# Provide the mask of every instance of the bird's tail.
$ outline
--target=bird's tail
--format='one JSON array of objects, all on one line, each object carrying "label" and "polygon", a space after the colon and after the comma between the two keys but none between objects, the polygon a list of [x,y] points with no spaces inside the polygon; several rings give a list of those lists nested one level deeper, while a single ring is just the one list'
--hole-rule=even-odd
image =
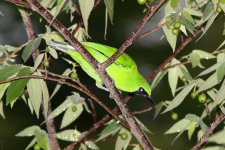
[{"label": "bird's tail", "polygon": [[69,49],[76,50],[74,47],[68,44],[56,42],[54,41],[47,41],[46,44],[51,47],[58,50],[63,51],[61,52],[66,53],[67,50]]}]

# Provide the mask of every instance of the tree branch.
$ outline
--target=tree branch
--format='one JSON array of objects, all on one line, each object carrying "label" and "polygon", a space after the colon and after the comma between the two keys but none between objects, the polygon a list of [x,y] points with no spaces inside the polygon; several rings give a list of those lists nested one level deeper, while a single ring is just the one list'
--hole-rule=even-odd
[{"label": "tree branch", "polygon": [[211,123],[210,127],[204,134],[201,138],[195,145],[192,149],[193,150],[199,150],[206,141],[208,137],[212,134],[214,130],[225,118],[225,114],[221,113],[220,115],[216,116],[215,120]]},{"label": "tree branch", "polygon": [[[35,0],[27,0],[27,1],[31,6],[31,8],[42,16],[45,20],[51,24],[56,28],[58,32],[62,34],[64,37],[70,44],[76,48],[76,49],[86,61],[92,65],[92,66],[96,71],[104,83],[104,84],[109,91],[111,96],[115,101],[117,105],[120,109],[124,117],[127,121],[130,127],[131,132],[137,139],[140,144],[143,148],[143,149],[148,150],[153,149],[153,147],[150,143],[138,124],[135,119],[131,112],[128,108],[126,104],[124,102],[121,95],[119,93],[115,87],[112,81],[105,71],[99,64],[81,44],[57,19],[53,20],[53,16],[43,7]],[[166,0],[162,0],[158,2],[163,2]]]},{"label": "tree branch", "polygon": [[167,0],[159,0],[155,2],[151,7],[151,8],[139,23],[139,25],[137,26],[129,37],[115,53],[106,61],[101,64],[101,66],[104,70],[106,68],[116,60],[116,58],[117,58],[132,44],[138,34],[143,28],[148,21],[156,12]]},{"label": "tree branch", "polygon": [[185,46],[186,46],[193,40],[195,36],[199,35],[202,31],[201,29],[198,29],[195,33],[194,35],[191,35],[182,42],[176,49],[173,54],[170,55],[158,68],[153,71],[155,72],[152,72],[150,76],[146,79],[151,80],[161,71],[162,71],[167,64],[168,63],[179,53],[183,50]]}]

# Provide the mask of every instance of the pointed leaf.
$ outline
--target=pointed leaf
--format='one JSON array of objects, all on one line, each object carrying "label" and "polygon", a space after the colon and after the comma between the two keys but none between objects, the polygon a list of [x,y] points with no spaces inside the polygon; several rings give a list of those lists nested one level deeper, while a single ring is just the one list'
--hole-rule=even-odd
[{"label": "pointed leaf", "polygon": [[125,128],[121,128],[119,132],[119,137],[118,135],[115,147],[115,150],[123,150],[127,148],[131,140],[132,136],[130,132],[126,129]]},{"label": "pointed leaf", "polygon": [[0,115],[5,119],[4,111],[3,110],[3,103],[0,99]]},{"label": "pointed leaf", "polygon": [[180,120],[174,124],[171,128],[167,130],[164,134],[169,134],[178,133],[182,131],[182,130],[186,130],[188,126],[191,122],[190,120],[183,118],[185,119]]},{"label": "pointed leaf", "polygon": [[[8,88],[6,95],[6,103],[7,105],[18,98],[20,96],[21,96],[22,93],[29,80],[30,79],[19,79],[21,80],[16,80],[11,83]],[[30,68],[26,67],[22,68],[18,73],[17,76],[22,76],[31,74],[31,72]]]},{"label": "pointed leaf", "polygon": [[211,75],[203,84],[199,85],[199,90],[198,88],[197,93],[199,93],[203,91],[211,88],[217,84],[218,84],[217,76],[215,72],[214,74]]},{"label": "pointed leaf", "polygon": [[57,134],[57,138],[61,140],[72,142],[78,141],[82,136],[82,135],[79,131],[75,129],[76,130],[68,129],[70,130],[65,130],[58,133]]},{"label": "pointed leaf", "polygon": [[170,102],[166,109],[162,112],[164,113],[167,112],[175,108],[181,104],[184,99],[189,93],[195,85],[195,84],[192,83],[192,84],[186,86],[175,98],[171,101]]},{"label": "pointed leaf", "polygon": [[225,139],[224,141],[225,137],[225,130],[221,130],[223,131],[220,131],[214,134],[207,139],[208,142],[213,142],[219,144],[225,144]]},{"label": "pointed leaf", "polygon": [[104,0],[105,6],[106,4],[107,12],[108,12],[111,23],[112,24],[113,24],[113,20],[114,10],[114,0]]},{"label": "pointed leaf", "polygon": [[[178,67],[174,67],[168,70],[168,79],[172,94],[174,97],[176,89],[178,81]],[[175,60],[172,60],[171,65],[173,65],[177,63]]]},{"label": "pointed leaf", "polygon": [[60,128],[63,128],[69,125],[73,122],[80,116],[83,111],[83,107],[82,103],[78,103],[80,104],[74,104],[67,108],[67,109],[63,117],[62,122]]},{"label": "pointed leaf", "polygon": [[55,49],[54,49],[50,47],[48,47],[49,51],[49,53],[54,59],[58,59],[58,55]]},{"label": "pointed leaf", "polygon": [[40,127],[35,125],[33,126],[31,126],[26,128],[15,135],[16,136],[23,137],[27,137],[34,136],[34,131],[36,130],[40,130]]},{"label": "pointed leaf", "polygon": [[42,61],[44,57],[44,54],[39,54],[36,60],[33,68],[32,67],[32,72],[33,72],[38,68]]},{"label": "pointed leaf", "polygon": [[34,132],[35,137],[39,146],[43,149],[46,150],[50,150],[50,143],[48,138],[48,134],[43,130],[39,130],[41,129],[37,130],[37,128]]},{"label": "pointed leaf", "polygon": [[172,48],[172,49],[174,53],[175,47],[176,49],[177,36],[175,35],[173,35],[172,30],[167,28],[167,26],[163,26],[163,30],[167,40]]},{"label": "pointed leaf", "polygon": [[42,101],[42,92],[41,83],[41,79],[30,79],[30,80],[27,85],[28,95],[29,93],[29,99],[33,107],[37,117],[39,118],[39,114],[40,108]]},{"label": "pointed leaf", "polygon": [[99,147],[92,141],[85,141],[85,143],[89,149],[95,150],[99,150]]},{"label": "pointed leaf", "polygon": [[200,56],[196,53],[192,53],[189,55],[192,66],[194,68],[199,65],[200,61]]},{"label": "pointed leaf", "polygon": [[6,64],[5,66],[1,66],[0,71],[0,80],[5,80],[11,76],[15,74],[21,69],[22,65],[9,65],[7,66]]},{"label": "pointed leaf", "polygon": [[82,16],[85,28],[87,33],[88,33],[88,20],[91,12],[94,6],[95,1],[93,0],[79,0],[79,3]]},{"label": "pointed leaf", "polygon": [[28,44],[25,48],[22,53],[22,58],[25,63],[31,55],[39,46],[41,42],[41,37],[39,37],[35,39]]}]

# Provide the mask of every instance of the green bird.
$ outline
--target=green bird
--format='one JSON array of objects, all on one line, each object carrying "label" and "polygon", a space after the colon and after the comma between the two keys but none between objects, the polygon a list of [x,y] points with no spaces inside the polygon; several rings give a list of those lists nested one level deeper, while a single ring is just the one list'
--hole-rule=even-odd
[{"label": "green bird", "polygon": [[[150,96],[151,94],[151,86],[146,80],[139,72],[136,64],[132,58],[128,55],[125,53],[123,53],[110,65],[105,69],[107,73],[113,81],[116,88],[122,91],[133,93],[152,99]],[[47,44],[48,45],[53,48],[57,50],[59,50],[71,56],[80,66],[88,75],[96,81],[96,85],[97,87],[102,89],[106,89],[103,84],[103,82],[97,73],[93,68],[76,50],[73,46],[60,43],[52,41],[48,41]],[[96,43],[90,42],[81,42],[81,43],[86,49],[98,62],[102,63],[109,59],[117,50],[117,49],[112,47]]]}]

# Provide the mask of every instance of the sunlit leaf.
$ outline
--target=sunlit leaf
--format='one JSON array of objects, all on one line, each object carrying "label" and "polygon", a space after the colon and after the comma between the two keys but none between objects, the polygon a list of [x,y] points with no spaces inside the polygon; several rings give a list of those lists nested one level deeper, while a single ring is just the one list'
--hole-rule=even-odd
[{"label": "sunlit leaf", "polygon": [[[11,83],[8,88],[6,95],[6,104],[8,104],[15,100],[20,96],[21,96],[22,93],[29,80],[30,79],[19,79],[21,80],[16,80]],[[26,67],[22,68],[18,73],[17,76],[23,76],[31,74],[31,72],[30,68]]]},{"label": "sunlit leaf", "polygon": [[95,1],[93,0],[79,0],[79,3],[82,16],[85,28],[87,33],[88,33],[88,20],[91,12],[94,6]]},{"label": "sunlit leaf", "polygon": [[121,127],[119,124],[118,125],[114,119],[112,120],[108,123],[107,124],[107,125],[102,131],[99,136],[99,137],[96,141],[96,142],[101,140],[109,136],[110,135],[114,135],[118,130],[119,132],[119,130]]},{"label": "sunlit leaf", "polygon": [[125,128],[121,128],[119,132],[119,135],[118,135],[115,147],[115,150],[123,150],[127,148],[131,140],[132,136],[130,132],[126,129]]},{"label": "sunlit leaf", "polygon": [[4,111],[3,110],[3,102],[4,101],[0,100],[0,115],[5,119]]},{"label": "sunlit leaf", "polygon": [[155,87],[156,87],[161,80],[162,80],[165,75],[166,75],[167,71],[162,71],[158,73],[155,77],[151,85],[153,89]]},{"label": "sunlit leaf", "polygon": [[34,131],[36,130],[40,130],[40,127],[35,125],[33,126],[31,126],[26,128],[15,135],[15,136],[24,137],[28,137],[26,136],[30,137],[28,136],[34,136]]},{"label": "sunlit leaf", "polygon": [[22,65],[9,65],[7,66],[6,64],[5,66],[1,66],[0,71],[0,80],[4,80],[15,74],[21,69]]},{"label": "sunlit leaf", "polygon": [[37,117],[39,118],[39,114],[40,108],[42,101],[42,89],[41,80],[39,79],[30,79],[27,85],[28,95],[29,93],[29,99],[33,107]]},{"label": "sunlit leaf", "polygon": [[185,119],[180,120],[174,124],[171,128],[167,130],[164,134],[168,134],[177,133],[181,132],[183,130],[187,130],[187,128],[191,122],[190,120],[183,118]]},{"label": "sunlit leaf", "polygon": [[197,122],[193,121],[192,121],[188,127],[188,137],[190,141],[191,139],[191,138],[196,128]]},{"label": "sunlit leaf", "polygon": [[55,59],[59,58],[58,57],[58,55],[56,51],[56,50],[50,47],[48,47],[49,51],[49,54]]},{"label": "sunlit leaf", "polygon": [[190,56],[190,60],[192,64],[192,66],[194,69],[197,65],[198,67],[198,65],[200,62],[200,56],[196,53],[192,53],[188,56]]},{"label": "sunlit leaf", "polygon": [[[174,67],[168,70],[168,80],[171,90],[173,97],[175,94],[175,93],[178,81],[178,67]],[[171,62],[171,65],[173,65],[177,63],[177,61],[173,59]]]},{"label": "sunlit leaf", "polygon": [[111,23],[112,24],[113,24],[113,20],[114,10],[114,0],[104,0],[105,6],[106,4],[107,12],[108,12]]},{"label": "sunlit leaf", "polygon": [[26,150],[30,150],[31,147],[33,147],[33,145],[37,142],[35,138],[33,138],[30,143],[29,143],[25,149]]},{"label": "sunlit leaf", "polygon": [[79,104],[74,104],[68,107],[63,117],[60,128],[63,128],[69,125],[73,122],[80,116],[83,111],[83,107],[82,103],[77,103]]},{"label": "sunlit leaf", "polygon": [[99,150],[99,147],[92,141],[85,141],[85,143],[89,149],[95,150]]},{"label": "sunlit leaf", "polygon": [[45,81],[41,79],[40,81],[42,93],[43,105],[44,111],[43,109],[45,116],[46,118],[47,116],[48,108],[49,102],[48,104],[49,100],[49,94],[47,85]]},{"label": "sunlit leaf", "polygon": [[192,89],[192,88],[196,85],[192,83],[192,84],[187,85],[175,98],[171,101],[170,102],[166,109],[162,112],[164,113],[167,112],[175,108],[181,104],[186,96],[187,96]]},{"label": "sunlit leaf", "polygon": [[209,147],[204,147],[200,149],[202,150],[224,150],[224,146],[207,146]]},{"label": "sunlit leaf", "polygon": [[48,135],[44,130],[36,129],[34,132],[35,137],[38,144],[42,149],[46,150],[50,150],[50,143],[48,137]]},{"label": "sunlit leaf", "polygon": [[217,76],[215,72],[214,74],[211,75],[203,84],[199,85],[199,90],[198,88],[197,93],[199,93],[210,88],[211,88],[217,84],[218,84]]},{"label": "sunlit leaf", "polygon": [[167,28],[167,26],[163,26],[163,30],[167,40],[172,48],[173,52],[174,51],[176,47],[177,37],[177,36],[172,33],[172,30]]},{"label": "sunlit leaf", "polygon": [[62,132],[57,133],[57,138],[61,140],[73,142],[78,141],[82,136],[82,132],[81,134],[78,130],[74,129],[75,130],[71,129],[67,129],[69,130],[60,131]]},{"label": "sunlit leaf", "polygon": [[225,62],[221,64],[220,64],[217,69],[216,71],[217,75],[217,80],[220,81],[222,80],[225,74]]},{"label": "sunlit leaf", "polygon": [[208,142],[213,142],[219,144],[225,144],[225,139],[224,141],[225,137],[225,130],[221,130],[223,131],[220,131],[214,134],[207,139]]},{"label": "sunlit leaf", "polygon": [[170,3],[172,8],[175,8],[179,2],[179,0],[171,0],[170,2],[172,3]]},{"label": "sunlit leaf", "polygon": [[33,68],[32,67],[32,72],[33,72],[38,68],[42,61],[44,57],[44,54],[39,54],[36,60]]},{"label": "sunlit leaf", "polygon": [[31,55],[39,46],[41,42],[41,38],[39,37],[35,39],[28,44],[25,48],[22,53],[22,58],[25,63]]}]

